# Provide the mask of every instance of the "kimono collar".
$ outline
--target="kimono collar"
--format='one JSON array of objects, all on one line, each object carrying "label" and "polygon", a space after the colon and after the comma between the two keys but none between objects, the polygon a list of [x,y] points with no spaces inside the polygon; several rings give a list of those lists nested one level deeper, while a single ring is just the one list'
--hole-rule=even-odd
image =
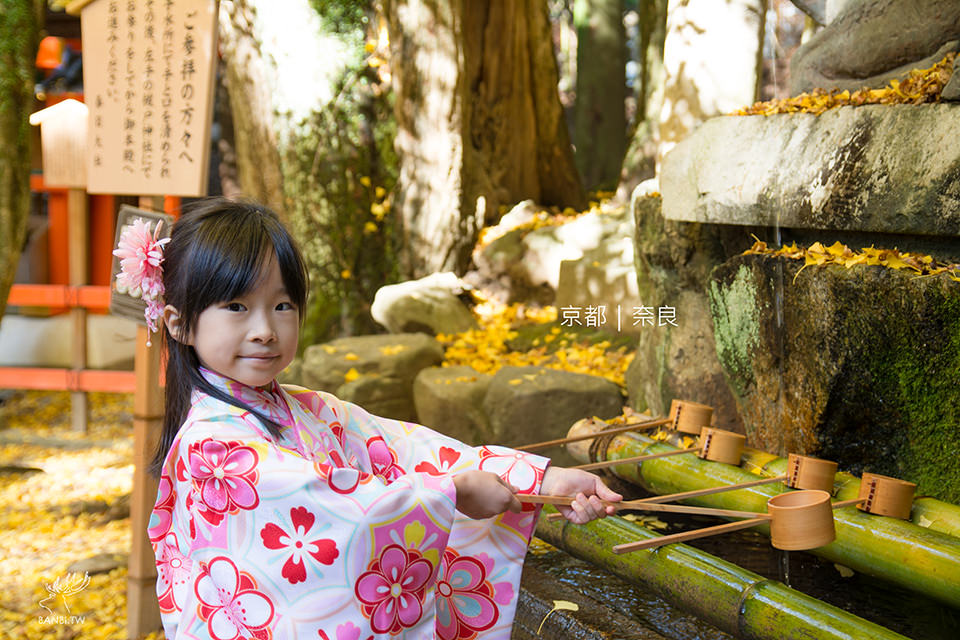
[{"label": "kimono collar", "polygon": [[217,389],[238,400],[249,407],[269,418],[281,426],[292,427],[294,422],[292,414],[280,385],[274,380],[262,387],[252,387],[200,366],[200,371],[205,380]]}]

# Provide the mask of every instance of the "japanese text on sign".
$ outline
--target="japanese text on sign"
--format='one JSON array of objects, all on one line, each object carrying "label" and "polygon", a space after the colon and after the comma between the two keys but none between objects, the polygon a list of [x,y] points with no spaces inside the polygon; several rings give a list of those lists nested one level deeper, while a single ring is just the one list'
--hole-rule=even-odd
[{"label": "japanese text on sign", "polygon": [[98,193],[199,196],[206,193],[209,135],[215,62],[216,0],[99,0],[85,7],[81,15],[84,45],[85,93],[90,110],[88,173],[88,191]]}]

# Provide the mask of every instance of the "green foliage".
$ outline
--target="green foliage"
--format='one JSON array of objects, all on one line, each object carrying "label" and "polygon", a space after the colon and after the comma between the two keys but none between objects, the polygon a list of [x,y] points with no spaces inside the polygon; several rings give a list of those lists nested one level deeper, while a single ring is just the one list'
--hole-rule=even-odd
[{"label": "green foliage", "polygon": [[364,34],[372,9],[372,2],[368,0],[311,0],[310,3],[320,16],[326,30],[352,39],[358,34]]},{"label": "green foliage", "polygon": [[304,252],[312,278],[311,297],[301,343],[302,348],[341,335],[377,332],[368,310],[377,289],[398,279],[398,226],[389,212],[391,192],[396,182],[398,162],[393,149],[395,130],[391,94],[382,86],[371,67],[349,70],[341,81],[336,98],[314,114],[301,130],[312,132],[297,139],[289,152],[293,157],[283,165],[290,168],[284,178],[290,221]]}]

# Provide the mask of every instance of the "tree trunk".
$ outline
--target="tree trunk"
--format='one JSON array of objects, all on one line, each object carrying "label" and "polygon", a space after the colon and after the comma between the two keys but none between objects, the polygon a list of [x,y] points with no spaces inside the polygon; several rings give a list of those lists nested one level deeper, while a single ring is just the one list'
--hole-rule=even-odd
[{"label": "tree trunk", "polygon": [[558,75],[546,5],[542,0],[506,0],[495,2],[477,2],[430,0],[385,0],[384,7],[388,21],[397,121],[396,149],[400,157],[396,209],[404,225],[404,269],[412,277],[440,270],[466,271],[480,228],[499,219],[501,206],[529,198],[547,205],[582,207],[585,201],[557,91]]},{"label": "tree trunk", "polygon": [[576,165],[588,189],[603,188],[611,190],[617,183],[626,146],[627,127],[625,112],[626,85],[625,81],[626,53],[626,42],[623,24],[624,0],[576,0],[574,4],[574,21],[577,31],[577,65],[576,98],[574,109],[574,142],[576,149]]},{"label": "tree trunk", "polygon": [[362,60],[363,32],[345,34],[334,32],[308,0],[222,0],[220,6],[220,34],[225,76],[233,118],[238,179],[243,193],[270,206],[284,217],[303,250],[311,276],[311,300],[301,341],[302,346],[338,335],[376,330],[367,310],[377,288],[396,279],[391,221],[382,214],[390,206],[384,197],[393,185],[390,161],[380,156],[394,153],[372,121],[379,117],[392,118],[381,93],[376,92],[377,76]]},{"label": "tree trunk", "polygon": [[0,147],[3,151],[3,159],[0,163],[0,318],[2,318],[25,238],[30,202],[31,136],[28,118],[34,106],[34,91],[33,72],[42,21],[44,3],[39,0],[5,0],[0,16]]},{"label": "tree trunk", "polygon": [[633,190],[639,183],[656,175],[656,159],[659,142],[659,118],[663,102],[664,74],[663,56],[666,30],[667,0],[641,0],[638,6],[637,79],[636,92],[637,109],[629,142],[623,161],[616,198],[624,202],[629,202]]}]

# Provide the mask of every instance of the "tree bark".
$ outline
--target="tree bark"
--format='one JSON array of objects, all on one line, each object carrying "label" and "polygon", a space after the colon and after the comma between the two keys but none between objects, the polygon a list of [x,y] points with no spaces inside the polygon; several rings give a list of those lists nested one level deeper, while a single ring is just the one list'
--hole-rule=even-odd
[{"label": "tree bark", "polygon": [[40,0],[6,0],[0,13],[0,147],[3,151],[3,160],[0,164],[0,318],[2,318],[25,238],[30,202],[31,135],[28,117],[34,107],[34,91],[33,72],[42,21],[44,3]]},{"label": "tree bark", "polygon": [[639,75],[638,89],[636,93],[637,109],[632,131],[622,165],[617,193],[617,200],[628,202],[634,189],[639,183],[656,175],[656,160],[659,143],[659,121],[664,89],[664,44],[666,32],[667,0],[641,0],[638,5],[639,21],[639,34],[637,67]]},{"label": "tree bark", "polygon": [[576,97],[574,109],[574,137],[576,165],[588,189],[613,188],[617,183],[626,147],[627,127],[625,111],[626,85],[625,78],[626,56],[626,39],[623,24],[624,0],[576,0],[574,4],[574,21],[577,31],[577,64]]},{"label": "tree bark", "polygon": [[388,20],[397,123],[396,147],[400,160],[396,208],[404,226],[404,269],[409,277],[441,270],[466,271],[480,228],[499,219],[501,206],[529,198],[547,205],[582,207],[585,201],[557,91],[558,74],[545,2],[537,0],[505,0],[498,3],[432,0],[384,0],[384,10]]}]

